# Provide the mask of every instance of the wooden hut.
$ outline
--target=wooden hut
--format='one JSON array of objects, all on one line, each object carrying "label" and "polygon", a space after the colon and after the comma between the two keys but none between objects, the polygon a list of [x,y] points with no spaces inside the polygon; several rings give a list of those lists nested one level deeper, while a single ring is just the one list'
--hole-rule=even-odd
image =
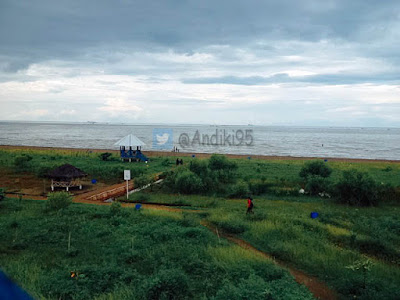
[{"label": "wooden hut", "polygon": [[129,134],[117,142],[116,141],[115,146],[119,146],[120,150],[120,152],[121,160],[138,161],[148,161],[148,158],[142,153],[142,149],[141,148],[146,144],[143,142],[138,138],[132,134]]},{"label": "wooden hut", "polygon": [[81,177],[82,178],[88,175],[81,170],[69,164],[65,164],[49,172],[48,176],[51,180],[51,189],[53,192],[55,187],[59,187],[66,188],[68,192],[70,187],[79,187],[79,189],[82,189]]}]

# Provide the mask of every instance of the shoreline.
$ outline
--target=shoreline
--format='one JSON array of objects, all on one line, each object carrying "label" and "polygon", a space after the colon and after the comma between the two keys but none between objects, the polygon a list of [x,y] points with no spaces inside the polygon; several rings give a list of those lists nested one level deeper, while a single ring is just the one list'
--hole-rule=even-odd
[{"label": "shoreline", "polygon": [[[400,165],[400,160],[371,159],[357,158],[348,158],[326,157],[305,157],[283,156],[261,155],[232,154],[225,154],[224,155],[230,158],[246,159],[250,156],[252,159],[271,160],[304,160],[327,159],[328,161],[356,163],[358,162],[367,163],[375,163],[379,162],[388,163],[399,163]],[[119,150],[102,149],[78,148],[49,147],[29,146],[0,145],[0,149],[11,150],[39,150],[50,151],[54,150],[61,151],[91,152],[100,153],[104,152],[119,153]],[[193,155],[200,158],[206,158],[211,157],[212,153],[181,152],[176,152],[160,151],[148,150],[150,151],[143,151],[146,156],[151,157],[163,156],[186,157],[190,157]]]}]

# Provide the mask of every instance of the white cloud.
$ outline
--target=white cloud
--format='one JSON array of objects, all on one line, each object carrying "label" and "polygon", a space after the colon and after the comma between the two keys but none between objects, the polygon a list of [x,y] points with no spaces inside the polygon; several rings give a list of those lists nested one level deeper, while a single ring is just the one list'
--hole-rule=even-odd
[{"label": "white cloud", "polygon": [[109,113],[112,117],[128,115],[135,114],[142,111],[143,109],[130,101],[128,101],[124,99],[109,99],[105,102],[104,106],[99,107],[98,110],[101,111]]}]

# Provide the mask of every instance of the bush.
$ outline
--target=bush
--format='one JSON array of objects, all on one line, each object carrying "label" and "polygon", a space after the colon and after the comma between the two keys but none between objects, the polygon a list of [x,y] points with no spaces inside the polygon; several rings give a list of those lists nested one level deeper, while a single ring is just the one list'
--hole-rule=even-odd
[{"label": "bush", "polygon": [[117,202],[113,202],[110,207],[110,214],[114,216],[117,215],[119,215],[121,212],[121,203]]},{"label": "bush", "polygon": [[54,168],[47,166],[42,166],[38,168],[37,168],[35,172],[36,176],[40,178],[47,178],[48,173]]},{"label": "bush", "polygon": [[249,195],[249,186],[246,182],[242,181],[238,181],[238,183],[237,183],[231,187],[229,194],[229,197],[234,198],[241,198],[248,197]]},{"label": "bush", "polygon": [[330,176],[332,172],[332,170],[327,164],[320,160],[316,160],[308,162],[302,168],[299,174],[300,177],[305,178],[306,178],[311,175],[315,175],[320,176],[325,178]]},{"label": "bush", "polygon": [[149,279],[147,283],[148,287],[147,295],[146,299],[188,299],[192,298],[189,287],[189,279],[185,273],[178,269],[169,270],[171,269],[164,270],[162,269],[154,276]]},{"label": "bush", "polygon": [[237,165],[235,162],[228,160],[226,156],[222,155],[214,154],[210,157],[209,162],[209,168],[212,170],[235,170],[237,169]]},{"label": "bush", "polygon": [[111,158],[112,154],[113,153],[106,152],[105,153],[101,153],[99,156],[100,159],[104,161],[107,161],[110,156]]},{"label": "bush", "polygon": [[329,180],[326,178],[316,175],[311,175],[307,177],[306,182],[305,190],[312,195],[317,195],[320,193],[329,191]]},{"label": "bush", "polygon": [[135,178],[134,179],[134,187],[136,188],[140,188],[145,186],[151,183],[151,179],[146,175],[142,175]]},{"label": "bush", "polygon": [[185,194],[189,194],[198,193],[202,191],[203,186],[201,178],[197,175],[190,171],[184,171],[179,173],[178,173],[175,179],[175,187],[177,191]]},{"label": "bush", "polygon": [[226,156],[214,154],[210,157],[209,161],[208,166],[210,170],[217,182],[224,183],[230,183],[235,182],[237,176],[236,172],[237,168],[237,164],[233,161],[227,160]]},{"label": "bush", "polygon": [[335,191],[337,197],[339,202],[345,204],[361,206],[372,206],[377,205],[380,197],[379,188],[377,184],[367,173],[363,173],[356,170],[351,170],[349,171],[344,171],[341,180],[336,184]]},{"label": "bush", "polygon": [[28,155],[20,155],[22,156],[17,156],[14,160],[14,166],[16,167],[17,171],[25,171],[28,169],[29,169],[30,164],[29,163],[32,159],[32,157]]},{"label": "bush", "polygon": [[189,165],[189,170],[199,176],[203,178],[209,176],[209,168],[206,161],[204,160],[192,160]]},{"label": "bush", "polygon": [[47,208],[50,210],[55,210],[57,211],[68,207],[72,202],[72,197],[73,196],[68,193],[63,191],[63,192],[48,193],[48,197]]}]

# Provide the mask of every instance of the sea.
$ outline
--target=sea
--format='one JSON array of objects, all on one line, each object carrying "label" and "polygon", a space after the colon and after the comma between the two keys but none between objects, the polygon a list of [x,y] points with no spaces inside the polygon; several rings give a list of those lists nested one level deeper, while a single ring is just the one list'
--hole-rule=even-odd
[{"label": "sea", "polygon": [[66,148],[95,149],[118,149],[115,143],[128,134],[133,134],[145,143],[141,150],[171,151],[176,147],[181,152],[212,153],[254,155],[289,156],[295,157],[348,158],[400,160],[400,128],[344,127],[312,127],[290,126],[221,125],[153,124],[115,124],[88,122],[84,123],[32,122],[12,122],[0,121],[0,145],[31,146]]}]

